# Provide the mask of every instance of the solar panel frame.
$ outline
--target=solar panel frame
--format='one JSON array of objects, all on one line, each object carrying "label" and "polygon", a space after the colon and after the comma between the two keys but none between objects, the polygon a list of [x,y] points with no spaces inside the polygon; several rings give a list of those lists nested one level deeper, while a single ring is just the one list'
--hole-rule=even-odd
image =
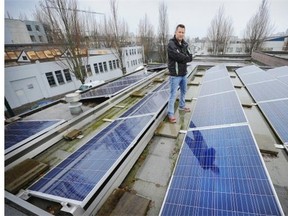
[{"label": "solar panel frame", "polygon": [[[5,154],[6,154],[22,146],[32,140],[40,136],[50,130],[65,122],[65,120],[61,119],[52,119],[50,120],[23,120],[11,123],[5,126]],[[7,139],[11,139],[8,137],[14,137],[16,136],[19,138],[21,135],[21,139],[18,139],[18,141],[13,143],[6,147],[7,143]],[[24,131],[24,135],[22,137],[19,130]],[[31,130],[32,124],[36,127],[34,131],[32,127],[32,132]],[[12,135],[7,134],[11,129],[10,134],[12,131]],[[41,122],[42,124],[42,129],[38,127],[41,127]],[[37,125],[34,124],[36,123]]]},{"label": "solar panel frame", "polygon": [[[160,215],[259,215],[283,215],[283,211],[263,160],[257,147],[256,142],[249,125],[243,125],[241,126],[204,129],[200,130],[196,128],[188,131],[183,141],[177,161],[160,211]],[[221,138],[221,142],[217,141]]]},{"label": "solar panel frame", "polygon": [[[44,176],[28,188],[27,191],[32,195],[58,202],[63,202],[63,200],[69,203],[84,207],[86,204],[101,186],[105,179],[110,175],[117,165],[125,156],[134,145],[135,145],[142,134],[154,120],[154,115],[143,115],[141,116],[137,116],[116,120],[98,133],[85,144],[50,171]],[[101,162],[101,166],[108,166],[109,169],[102,173],[100,172],[99,176],[95,174],[95,176],[90,175],[91,179],[86,181],[86,182],[99,180],[95,182],[93,187],[85,191],[82,186],[89,186],[85,182],[85,174],[92,173],[91,169],[77,176],[77,172],[83,168],[74,170],[68,167],[80,166],[97,165],[97,163],[92,163],[92,161],[86,164],[80,164],[78,161],[85,156],[95,158],[97,152],[93,152],[93,147],[96,147],[95,151],[99,150],[101,154],[97,154],[98,160],[108,160],[107,153],[112,155],[114,161],[112,166],[108,164],[104,165]],[[126,148],[118,149],[115,150],[115,156],[112,152],[112,146],[108,147],[109,143],[106,139],[110,140],[114,139],[112,128],[118,128],[118,132],[115,134],[120,136],[120,130],[123,136],[130,136],[126,139],[133,139]],[[52,193],[65,193],[65,187],[69,189],[69,185],[72,190],[83,189],[85,194],[80,195],[75,192],[68,194],[74,198],[68,196],[64,197]],[[64,185],[60,181],[56,184],[57,179],[53,180],[58,174],[62,175],[62,172],[67,172],[65,174],[68,179]],[[126,135],[125,130],[119,128],[121,126],[125,121],[128,128],[130,133],[132,129],[135,137]],[[47,187],[54,187],[45,193],[46,189],[43,187],[49,183]],[[69,183],[75,178],[76,187]],[[130,122],[134,120],[138,120],[133,124]],[[141,122],[143,126],[139,126]],[[134,124],[138,124],[136,128]],[[107,154],[103,154],[106,150]],[[96,144],[92,145],[94,141]],[[46,180],[47,175],[49,178]],[[60,188],[54,189],[59,186]],[[67,173],[71,173],[69,176]],[[81,158],[77,160],[80,156]],[[50,184],[49,179],[51,179]]]}]

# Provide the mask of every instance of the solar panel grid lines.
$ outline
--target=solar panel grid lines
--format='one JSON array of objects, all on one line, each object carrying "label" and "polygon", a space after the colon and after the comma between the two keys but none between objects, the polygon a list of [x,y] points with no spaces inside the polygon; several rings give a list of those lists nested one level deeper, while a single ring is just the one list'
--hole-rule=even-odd
[{"label": "solar panel grid lines", "polygon": [[288,108],[288,97],[287,99],[281,100],[272,101],[268,102],[260,103],[258,105],[266,118],[267,118],[275,132],[283,143],[288,142],[288,126],[287,128],[288,120],[288,116],[287,112]]},{"label": "solar panel grid lines", "polygon": [[279,201],[273,188],[266,169],[263,165],[263,160],[261,157],[250,128],[247,126],[241,126],[201,130],[188,131],[184,139],[170,183],[159,215],[264,215],[279,215],[283,214]]},{"label": "solar panel grid lines", "polygon": [[127,153],[135,144],[142,134],[154,119],[153,115],[141,115],[143,116],[132,117],[128,117],[124,119],[120,119],[116,120],[98,133],[90,140],[50,171],[38,181],[31,186],[27,190],[30,194],[40,196],[45,199],[51,199],[60,202],[64,199],[69,200],[73,203],[80,203],[82,207],[99,188],[104,181],[110,174]]},{"label": "solar panel grid lines", "polygon": [[231,81],[229,77],[225,77],[220,79],[219,79],[203,83],[202,84],[201,90],[199,96],[199,97],[201,96],[213,94],[230,91],[234,90],[234,86],[233,86]]},{"label": "solar panel grid lines", "polygon": [[257,72],[244,75],[241,75],[240,78],[243,83],[245,83],[246,86],[250,84],[253,84],[265,82],[275,80],[277,80],[272,76],[263,71],[259,72]]},{"label": "solar panel grid lines", "polygon": [[278,77],[278,80],[282,82],[287,85],[288,85],[288,75],[286,76]]},{"label": "solar panel grid lines", "polygon": [[254,65],[249,65],[251,66],[247,66],[236,69],[236,73],[240,76],[248,74],[256,73],[257,72],[263,72],[263,70]]},{"label": "solar panel grid lines", "polygon": [[[241,123],[247,122],[247,120],[239,101],[239,99],[234,89],[233,91],[226,92],[207,96],[199,97],[197,100],[195,108],[192,114],[189,128],[195,127],[194,124],[197,127],[210,126],[226,124]],[[193,121],[193,125],[191,125],[192,123]]]},{"label": "solar panel grid lines", "polygon": [[97,98],[102,97],[111,97],[125,90],[131,86],[131,85],[135,85],[139,82],[144,79],[146,79],[151,75],[141,72],[136,73],[138,74],[129,75],[113,81],[113,82],[108,83],[97,88],[81,94],[81,99]]},{"label": "solar panel grid lines", "polygon": [[256,102],[279,99],[283,98],[287,98],[288,92],[288,86],[282,82],[278,80],[271,80],[269,81],[255,84],[247,85],[246,86],[248,90]]},{"label": "solar panel grid lines", "polygon": [[5,154],[9,153],[10,152],[41,135],[61,124],[66,120],[58,119],[53,119],[51,120],[23,120],[11,123],[5,126]]}]

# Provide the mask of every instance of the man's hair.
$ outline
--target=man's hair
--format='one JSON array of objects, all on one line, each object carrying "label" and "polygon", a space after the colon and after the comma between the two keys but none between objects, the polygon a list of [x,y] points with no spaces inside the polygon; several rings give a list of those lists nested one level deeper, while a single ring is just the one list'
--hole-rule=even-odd
[{"label": "man's hair", "polygon": [[185,30],[185,25],[183,24],[178,24],[175,30],[177,31],[178,28],[184,28]]}]

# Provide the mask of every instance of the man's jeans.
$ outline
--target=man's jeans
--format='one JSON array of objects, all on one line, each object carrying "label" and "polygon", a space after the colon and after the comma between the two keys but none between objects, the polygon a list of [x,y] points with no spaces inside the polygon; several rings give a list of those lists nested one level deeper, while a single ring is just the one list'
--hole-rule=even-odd
[{"label": "man's jeans", "polygon": [[180,108],[184,108],[185,106],[185,97],[187,85],[187,77],[185,76],[170,76],[170,95],[168,105],[168,116],[170,117],[174,116],[174,105],[175,103],[178,86],[180,86],[180,95],[179,106]]}]

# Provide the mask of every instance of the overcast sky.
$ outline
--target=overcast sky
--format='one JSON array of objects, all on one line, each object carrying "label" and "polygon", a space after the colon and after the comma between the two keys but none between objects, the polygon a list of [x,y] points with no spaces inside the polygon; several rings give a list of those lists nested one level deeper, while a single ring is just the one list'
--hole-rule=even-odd
[{"label": "overcast sky", "polygon": [[[232,19],[234,30],[234,34],[242,38],[246,24],[251,17],[257,10],[262,0],[179,0],[165,0],[168,9],[169,31],[173,35],[175,27],[178,23],[182,23],[186,25],[186,36],[193,37],[205,37],[211,21],[217,12],[220,6],[224,5],[226,17],[228,16]],[[147,14],[149,21],[153,24],[155,33],[157,32],[159,16],[158,15],[159,2],[164,0],[118,0],[118,11],[120,16],[128,23],[129,31],[137,34],[139,21],[141,19]],[[288,28],[288,0],[268,0],[269,4],[271,20],[275,27],[274,33],[285,32]],[[5,0],[4,11],[9,13],[13,18],[18,18],[20,14],[26,15],[29,19],[33,19],[32,13],[40,0]],[[104,13],[110,15],[109,0],[78,0],[79,9]],[[94,17],[100,19],[102,15],[97,15]]]}]

